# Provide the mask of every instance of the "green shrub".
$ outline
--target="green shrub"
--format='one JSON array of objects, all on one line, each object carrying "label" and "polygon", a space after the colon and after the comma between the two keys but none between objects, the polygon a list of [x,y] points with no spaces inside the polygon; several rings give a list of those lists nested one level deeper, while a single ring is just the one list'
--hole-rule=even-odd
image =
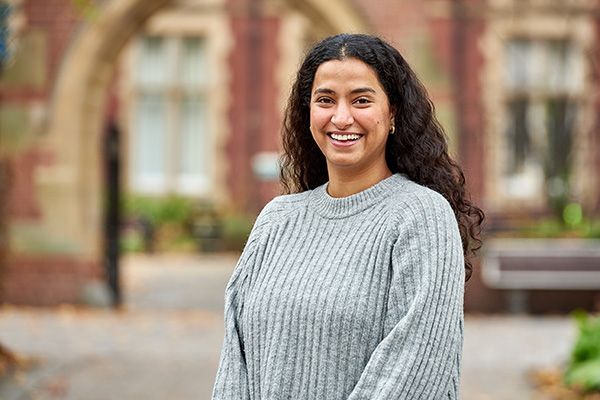
[{"label": "green shrub", "polygon": [[[159,197],[139,196],[129,196],[124,199],[123,207],[126,226],[122,234],[121,247],[124,251],[137,251],[153,249],[159,250],[187,250],[194,247],[190,226],[193,216],[194,200],[178,196]],[[139,221],[144,221],[152,231],[152,243],[146,243]]]},{"label": "green shrub", "polygon": [[541,219],[535,223],[522,228],[518,231],[518,235],[523,237],[546,238],[551,238],[570,237],[579,238],[600,239],[600,220],[596,219],[586,219],[578,220],[578,216],[576,208],[573,216],[569,217],[571,222],[566,223],[558,219],[550,219],[552,218]]},{"label": "green shrub", "polygon": [[145,250],[145,245],[144,240],[140,232],[128,229],[121,233],[120,244],[121,251],[128,253],[133,252],[141,252]]},{"label": "green shrub", "polygon": [[595,239],[600,239],[600,219],[595,219],[597,220],[590,220],[585,223],[584,230],[584,234],[586,238]]},{"label": "green shrub", "polygon": [[576,228],[580,226],[584,221],[583,214],[583,210],[581,205],[577,203],[569,203],[564,207],[562,215],[562,219],[565,226],[572,228]]},{"label": "green shrub", "polygon": [[124,210],[126,216],[136,218],[142,217],[155,226],[170,223],[183,224],[189,222],[192,215],[193,207],[193,200],[177,196],[159,197],[135,196],[130,196],[125,199]]},{"label": "green shrub", "polygon": [[571,354],[570,363],[565,374],[565,381],[567,385],[577,388],[585,392],[600,391],[600,316],[591,317],[582,311],[574,312],[574,317],[577,322],[579,331],[578,337]]},{"label": "green shrub", "polygon": [[225,250],[236,251],[242,251],[247,240],[255,220],[255,217],[244,214],[230,214],[224,216],[222,222],[222,236]]},{"label": "green shrub", "polygon": [[559,237],[563,233],[564,229],[560,221],[556,219],[542,219],[538,224],[531,227],[529,231],[533,236],[545,238]]},{"label": "green shrub", "polygon": [[[254,223],[255,216],[237,212],[231,212],[225,213],[219,212],[213,203],[175,196],[166,197],[130,196],[125,198],[123,206],[125,220],[135,225],[135,221],[142,219],[150,224],[154,232],[154,247],[157,251],[166,250],[182,250],[187,251],[199,248],[202,251],[242,251]],[[124,230],[121,244],[123,251],[139,251],[145,248],[144,240],[139,231],[130,228]]]}]

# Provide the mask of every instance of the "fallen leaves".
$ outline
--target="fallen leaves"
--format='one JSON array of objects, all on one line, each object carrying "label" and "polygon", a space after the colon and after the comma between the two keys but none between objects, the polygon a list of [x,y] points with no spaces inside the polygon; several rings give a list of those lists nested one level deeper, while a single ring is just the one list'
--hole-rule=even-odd
[{"label": "fallen leaves", "polygon": [[537,392],[534,399],[539,400],[600,400],[600,393],[590,393],[586,394],[574,388],[567,387],[564,383],[563,378],[564,371],[559,368],[555,367],[553,368],[549,368],[532,370],[529,374],[529,379],[534,386]]},{"label": "fallen leaves", "polygon": [[14,368],[18,365],[18,361],[16,355],[7,348],[0,343],[0,376],[5,375],[9,370]]}]

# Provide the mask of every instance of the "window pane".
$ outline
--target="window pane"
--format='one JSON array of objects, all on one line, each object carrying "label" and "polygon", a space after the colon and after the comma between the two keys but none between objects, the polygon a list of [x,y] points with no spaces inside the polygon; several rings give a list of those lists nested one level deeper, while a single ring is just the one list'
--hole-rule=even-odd
[{"label": "window pane", "polygon": [[528,88],[539,91],[543,91],[548,88],[549,77],[547,44],[546,41],[530,41],[528,51],[526,58],[520,62],[526,62],[528,66],[530,82]]},{"label": "window pane", "polygon": [[527,124],[528,100],[519,99],[509,103],[510,122],[508,126],[507,138],[509,139],[509,147],[507,169],[508,174],[515,174],[523,171],[528,154],[530,151],[530,145],[529,134]]},{"label": "window pane", "polygon": [[529,68],[530,64],[529,59],[531,56],[531,47],[529,42],[524,40],[514,40],[509,42],[508,41],[506,55],[505,81],[510,89],[525,89],[531,84],[530,79],[530,73]]},{"label": "window pane", "polygon": [[566,79],[568,74],[566,61],[568,53],[568,43],[563,40],[559,41],[551,41],[547,42],[545,48],[546,52],[545,67],[547,71],[546,75],[546,86],[553,92],[557,92],[566,89]]},{"label": "window pane", "polygon": [[565,75],[564,82],[566,91],[571,94],[579,93],[583,90],[584,84],[584,58],[582,49],[578,46],[572,44],[567,48],[564,65]]},{"label": "window pane", "polygon": [[569,167],[569,157],[572,147],[572,134],[576,113],[576,105],[564,98],[559,98],[546,101],[546,115],[548,138],[548,151],[546,161],[546,173],[549,178],[557,177],[564,178],[568,175]]},{"label": "window pane", "polygon": [[568,99],[572,95],[576,96],[581,93],[583,78],[583,57],[581,51],[568,39],[537,40],[520,38],[508,42],[506,46],[506,63],[504,67],[507,99],[506,103],[507,121],[503,161],[505,188],[510,197],[523,198],[547,197],[549,182],[567,179],[570,168],[570,157],[577,113],[577,102]]},{"label": "window pane", "polygon": [[177,75],[180,76],[182,84],[187,85],[201,85],[207,83],[207,69],[204,42],[199,38],[186,38],[182,40],[181,65],[181,73]]},{"label": "window pane", "polygon": [[164,85],[168,78],[168,62],[166,40],[161,37],[145,37],[140,40],[139,55],[136,71],[136,76],[138,83],[146,85]]},{"label": "window pane", "polygon": [[540,194],[544,183],[543,167],[541,159],[544,145],[543,141],[545,133],[543,124],[544,118],[544,109],[526,99],[519,99],[508,102],[509,120],[506,134],[507,140],[507,149],[505,158],[506,190],[508,196],[515,198],[529,198]]},{"label": "window pane", "polygon": [[571,42],[567,40],[541,40],[537,41],[525,39],[516,39],[508,42],[506,46],[505,82],[508,88],[514,90],[537,90],[547,93],[574,93],[581,90],[583,81],[583,60],[580,50]]},{"label": "window pane", "polygon": [[138,97],[136,112],[136,116],[134,148],[132,150],[134,162],[134,174],[133,179],[134,185],[137,190],[154,192],[163,190],[165,185],[166,169],[165,157],[166,143],[166,103],[163,95],[151,94],[144,94]]},{"label": "window pane", "polygon": [[208,167],[208,150],[210,147],[208,131],[207,106],[206,101],[200,96],[185,96],[182,102],[181,107],[180,122],[181,126],[180,139],[180,150],[181,154],[179,166],[178,186],[180,191],[187,193],[195,193],[203,191],[207,183]]}]

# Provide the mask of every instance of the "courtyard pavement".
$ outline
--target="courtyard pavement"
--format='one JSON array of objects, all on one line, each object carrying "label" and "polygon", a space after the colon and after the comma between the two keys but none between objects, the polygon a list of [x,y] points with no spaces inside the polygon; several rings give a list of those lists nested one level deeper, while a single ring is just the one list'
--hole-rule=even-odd
[{"label": "courtyard pavement", "polygon": [[[0,342],[34,363],[32,367],[0,379],[0,400],[106,400],[110,399],[127,400],[198,400],[209,399],[216,370],[223,334],[223,291],[236,260],[236,255],[198,256],[162,255],[158,256],[128,256],[123,259],[123,273],[125,304],[122,310],[79,308],[66,306],[44,309],[5,307],[0,309]],[[509,400],[531,399],[533,395],[525,377],[531,368],[555,366],[565,362],[576,333],[574,324],[568,317],[492,316],[467,315],[466,319],[461,394],[463,400]]]}]

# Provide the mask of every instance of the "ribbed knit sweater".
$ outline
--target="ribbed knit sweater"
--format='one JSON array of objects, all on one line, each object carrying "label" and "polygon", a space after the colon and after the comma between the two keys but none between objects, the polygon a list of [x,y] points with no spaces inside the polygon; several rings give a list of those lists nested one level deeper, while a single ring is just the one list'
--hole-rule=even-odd
[{"label": "ribbed knit sweater", "polygon": [[301,193],[276,197],[260,213],[227,287],[225,295],[225,337],[213,395],[213,400],[325,400],[458,399],[463,327],[464,264],[460,235],[453,211],[442,195],[411,181],[401,174],[396,174],[355,195],[335,199],[327,193],[327,184]]}]

